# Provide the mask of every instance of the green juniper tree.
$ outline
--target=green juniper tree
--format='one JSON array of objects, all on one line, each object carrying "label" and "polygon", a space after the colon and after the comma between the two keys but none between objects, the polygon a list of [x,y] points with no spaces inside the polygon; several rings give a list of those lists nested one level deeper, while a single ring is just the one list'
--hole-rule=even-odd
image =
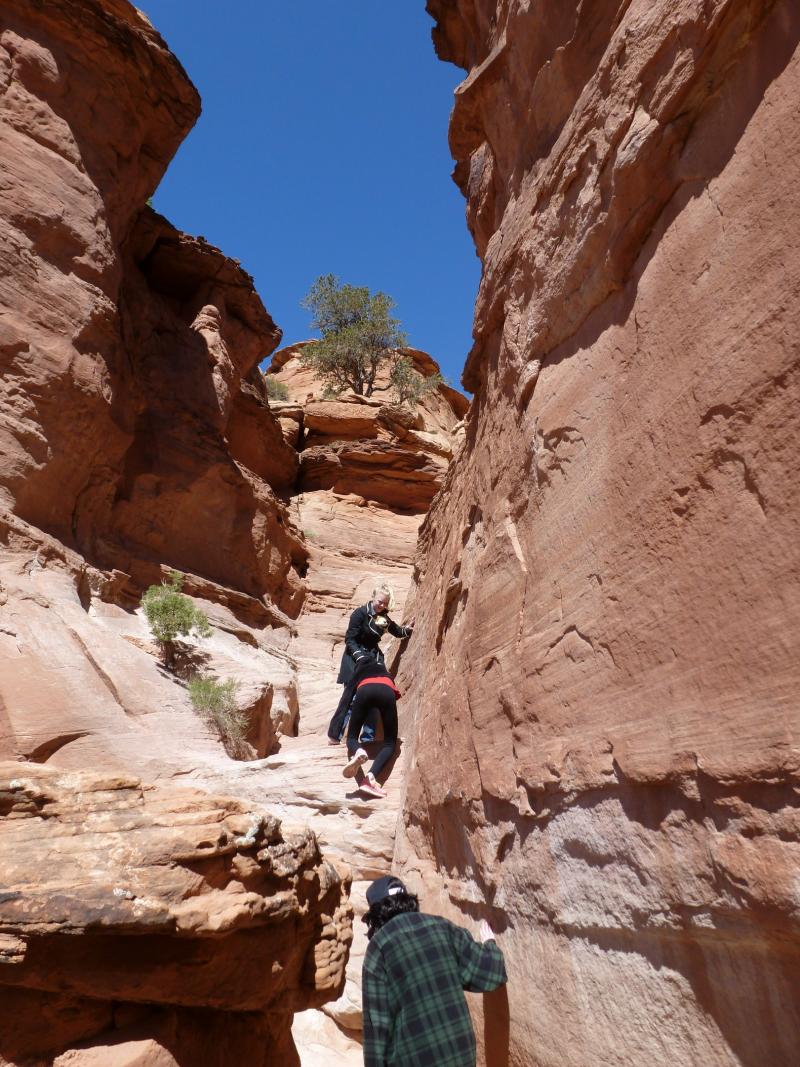
[{"label": "green juniper tree", "polygon": [[[371,294],[368,288],[343,284],[332,273],[318,278],[301,304],[312,312],[312,326],[321,332],[321,339],[303,350],[301,361],[312,368],[324,385],[326,395],[337,396],[348,389],[361,396],[370,397],[376,392],[391,391],[397,403],[415,406],[426,392],[437,388],[444,380],[439,373],[426,378],[414,369],[412,360],[400,351],[408,342],[398,320],[391,315],[395,302],[383,292]],[[387,373],[388,384],[377,385],[380,371]]]},{"label": "green juniper tree", "polygon": [[211,627],[205,614],[194,606],[191,600],[181,592],[182,586],[182,577],[177,571],[169,571],[169,580],[149,587],[142,596],[142,607],[153,636],[161,648],[164,666],[171,670],[174,661],[175,641],[180,636],[188,636],[194,633],[199,637],[208,637],[211,633]]}]

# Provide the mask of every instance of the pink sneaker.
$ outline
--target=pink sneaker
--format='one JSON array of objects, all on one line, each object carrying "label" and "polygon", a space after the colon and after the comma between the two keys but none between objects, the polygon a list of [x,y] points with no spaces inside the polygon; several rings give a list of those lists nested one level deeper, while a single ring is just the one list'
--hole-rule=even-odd
[{"label": "pink sneaker", "polygon": [[359,790],[377,798],[385,798],[388,792],[380,786],[372,774],[367,774],[362,782],[359,786]]},{"label": "pink sneaker", "polygon": [[349,778],[354,776],[362,765],[369,759],[367,752],[362,748],[358,748],[343,769],[343,776]]},{"label": "pink sneaker", "polygon": [[364,782],[368,785],[371,792],[369,796],[379,796],[383,797],[388,796],[383,786],[378,784],[378,781],[374,775],[364,775]]}]

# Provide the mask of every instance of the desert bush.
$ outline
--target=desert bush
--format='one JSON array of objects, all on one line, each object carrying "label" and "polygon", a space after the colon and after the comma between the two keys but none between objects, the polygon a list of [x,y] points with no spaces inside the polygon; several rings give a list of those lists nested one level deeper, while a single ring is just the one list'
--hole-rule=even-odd
[{"label": "desert bush", "polygon": [[287,401],[289,398],[289,392],[286,384],[278,380],[274,375],[266,374],[264,376],[267,394],[269,398],[278,401]]},{"label": "desert bush", "polygon": [[175,643],[179,636],[209,637],[211,633],[211,627],[205,614],[194,606],[191,600],[181,592],[182,586],[182,577],[177,571],[170,571],[168,579],[157,585],[150,586],[145,592],[142,598],[142,607],[153,636],[160,646],[165,667],[171,669],[174,661]]},{"label": "desert bush", "polygon": [[232,679],[224,682],[219,682],[209,675],[196,675],[189,681],[189,695],[192,704],[202,717],[216,728],[228,754],[235,758],[243,758],[251,753],[246,738],[249,723],[247,715],[238,705],[236,698],[238,682]]}]

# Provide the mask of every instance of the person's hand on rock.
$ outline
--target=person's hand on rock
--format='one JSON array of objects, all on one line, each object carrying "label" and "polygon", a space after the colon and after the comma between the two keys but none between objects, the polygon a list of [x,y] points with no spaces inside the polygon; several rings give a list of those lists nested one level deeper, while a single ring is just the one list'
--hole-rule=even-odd
[{"label": "person's hand on rock", "polygon": [[495,940],[495,935],[489,923],[485,920],[481,920],[479,926],[479,938],[484,943],[490,940]]}]

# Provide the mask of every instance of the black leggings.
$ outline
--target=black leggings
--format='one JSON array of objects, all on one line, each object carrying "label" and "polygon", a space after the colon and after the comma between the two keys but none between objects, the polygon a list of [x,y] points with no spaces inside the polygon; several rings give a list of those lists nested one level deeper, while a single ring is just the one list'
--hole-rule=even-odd
[{"label": "black leggings", "polygon": [[397,738],[398,724],[396,698],[393,689],[383,683],[367,683],[358,687],[352,708],[347,737],[347,753],[351,756],[357,751],[359,733],[370,711],[374,709],[380,713],[383,729],[383,739],[377,755],[370,769],[370,773],[377,776],[390,760],[394,752]]}]

